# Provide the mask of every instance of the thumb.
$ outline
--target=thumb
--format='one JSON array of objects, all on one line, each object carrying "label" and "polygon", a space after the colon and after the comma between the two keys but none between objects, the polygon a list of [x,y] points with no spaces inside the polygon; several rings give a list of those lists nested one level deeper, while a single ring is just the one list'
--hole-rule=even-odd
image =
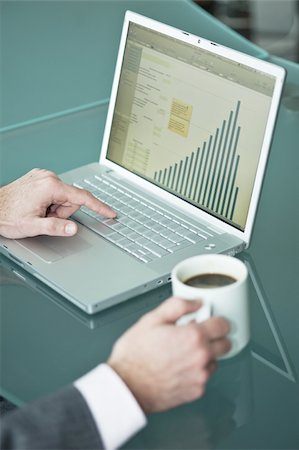
[{"label": "thumb", "polygon": [[59,218],[49,217],[44,218],[37,218],[31,222],[31,236],[43,235],[56,236],[73,236],[77,231],[78,227],[73,221]]},{"label": "thumb", "polygon": [[175,323],[182,315],[189,314],[196,311],[201,307],[202,303],[200,300],[186,300],[176,297],[171,297],[154,310],[153,313],[156,321],[160,323]]}]

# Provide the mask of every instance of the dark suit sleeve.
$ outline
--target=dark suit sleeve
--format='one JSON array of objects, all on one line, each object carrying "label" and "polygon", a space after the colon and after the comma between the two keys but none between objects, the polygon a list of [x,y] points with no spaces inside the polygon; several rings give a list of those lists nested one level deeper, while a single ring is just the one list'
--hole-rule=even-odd
[{"label": "dark suit sleeve", "polygon": [[48,397],[44,398],[8,414],[3,418],[1,426],[1,450],[12,449],[25,450],[42,449],[52,450],[57,449],[102,449],[104,448],[97,428],[90,411],[81,393],[73,386],[68,387]]}]

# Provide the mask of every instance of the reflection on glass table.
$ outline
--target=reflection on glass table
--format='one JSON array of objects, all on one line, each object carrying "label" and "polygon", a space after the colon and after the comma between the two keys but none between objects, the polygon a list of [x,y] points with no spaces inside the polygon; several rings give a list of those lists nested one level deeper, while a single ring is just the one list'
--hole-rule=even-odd
[{"label": "reflection on glass table", "polygon": [[272,312],[270,303],[254,265],[253,261],[249,254],[243,253],[240,258],[244,261],[247,266],[249,273],[250,283],[249,287],[250,291],[251,305],[252,328],[251,335],[251,352],[254,358],[256,358],[291,381],[296,382],[297,380],[295,369],[292,363],[282,336],[280,332],[278,324]]},{"label": "reflection on glass table", "polygon": [[[20,403],[30,400],[53,390],[75,377],[78,363],[85,360],[91,365],[92,356],[85,357],[79,344],[83,343],[86,353],[95,351],[87,346],[96,341],[97,355],[104,355],[115,339],[114,331],[127,326],[139,316],[170,295],[170,286],[163,287],[90,318],[49,288],[30,276],[10,261],[2,256],[0,276],[4,295],[14,288],[14,296],[1,297],[2,308],[8,327],[18,327],[4,333],[4,339],[12,340],[15,333],[19,336],[32,335],[34,344],[25,348],[24,358],[29,366],[30,376],[22,367],[22,361],[15,366],[19,370],[14,377],[10,366],[4,374],[4,394],[15,389],[17,384],[24,385],[13,394]],[[233,438],[238,429],[251,428],[260,406],[256,404],[260,381],[256,376],[256,364],[261,364],[284,378],[287,383],[294,384],[297,378],[295,370],[274,317],[252,260],[248,255],[242,253],[241,257],[247,265],[250,273],[250,296],[252,308],[252,339],[250,345],[237,357],[219,363],[218,370],[211,380],[204,399],[162,414],[153,415],[149,419],[149,426],[139,435],[130,441],[127,448],[187,448],[214,449]],[[68,350],[67,358],[62,352],[63,364],[57,342],[62,346],[65,339]],[[46,366],[46,373],[54,364],[56,368],[50,371],[50,378],[41,376],[44,372],[39,366]],[[32,324],[25,315],[18,321],[17,315],[28,308]],[[35,342],[34,336],[38,330],[45,330],[40,335],[42,345]],[[44,322],[35,327],[34,322],[44,318]],[[70,347],[70,341],[76,347],[74,353]],[[48,333],[55,326],[55,334]],[[13,378],[12,382],[7,382],[6,377]],[[9,355],[5,355],[4,362],[9,360]],[[67,371],[66,380],[62,372]],[[37,353],[32,358],[31,352]],[[109,334],[112,329],[112,340]]]},{"label": "reflection on glass table", "polygon": [[[22,286],[26,289],[30,288],[32,290],[56,305],[60,309],[64,310],[68,316],[74,318],[82,324],[86,326],[90,329],[94,329],[118,320],[125,317],[133,312],[140,312],[144,313],[156,306],[169,296],[171,295],[171,288],[170,284],[159,290],[155,290],[143,295],[124,302],[116,306],[91,316],[85,313],[80,309],[75,306],[62,296],[14,263],[3,255],[0,255],[0,285]],[[58,309],[57,314],[60,314]]]}]

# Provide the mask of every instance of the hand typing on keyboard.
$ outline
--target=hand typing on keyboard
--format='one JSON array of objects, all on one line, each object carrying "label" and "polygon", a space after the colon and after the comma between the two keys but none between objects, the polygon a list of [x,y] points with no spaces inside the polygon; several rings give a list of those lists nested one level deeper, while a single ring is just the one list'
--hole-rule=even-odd
[{"label": "hand typing on keyboard", "polygon": [[119,182],[117,183],[106,174],[96,175],[77,181],[74,185],[79,188],[88,190],[96,197],[103,201],[117,212],[116,220],[108,218],[83,206],[75,218],[80,222],[143,263],[149,263],[156,259],[161,258],[189,246],[205,240],[212,235],[210,231],[201,229],[184,220],[180,219],[169,211],[157,205],[138,194],[128,189]]},{"label": "hand typing on keyboard", "polygon": [[55,173],[42,169],[34,169],[22,177],[4,187],[0,188],[0,234],[8,238],[21,238],[39,235],[72,236],[77,232],[77,225],[72,221],[67,219],[81,207],[83,206],[105,217],[112,219],[116,217],[116,213],[107,205],[93,196],[90,192],[76,187],[64,184]]}]

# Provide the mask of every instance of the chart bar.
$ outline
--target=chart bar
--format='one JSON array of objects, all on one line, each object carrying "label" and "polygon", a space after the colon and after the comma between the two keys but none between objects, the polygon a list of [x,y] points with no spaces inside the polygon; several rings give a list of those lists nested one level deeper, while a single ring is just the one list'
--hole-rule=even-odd
[{"label": "chart bar", "polygon": [[204,184],[205,177],[206,173],[207,162],[208,162],[210,150],[211,141],[211,137],[210,135],[209,143],[205,159],[204,164],[201,181],[200,185],[200,189],[199,190],[197,202],[200,203],[200,199],[202,191]]},{"label": "chart bar", "polygon": [[191,155],[189,167],[188,171],[187,180],[185,187],[184,196],[188,195],[187,194],[188,183],[190,186],[191,184],[191,177],[190,179],[191,170],[193,166],[194,152],[192,152]]},{"label": "chart bar", "polygon": [[220,170],[218,176],[216,187],[217,193],[217,205],[215,209],[217,213],[219,209],[220,198],[221,198],[224,179],[224,163],[226,152],[228,139],[230,132],[233,113],[231,110],[230,114],[227,131],[226,133],[223,150],[221,158],[220,166]]},{"label": "chart bar", "polygon": [[215,174],[216,179],[215,180],[215,187],[214,189],[212,202],[211,209],[214,210],[216,198],[217,198],[218,188],[220,177],[222,166],[224,154],[225,146],[225,137],[227,136],[227,132],[229,127],[229,122],[224,132],[225,134],[223,135],[224,139],[221,143],[221,145],[219,157],[220,157],[218,166],[217,171]]},{"label": "chart bar", "polygon": [[178,187],[180,179],[182,169],[183,161],[181,160],[180,162],[178,176],[176,184],[176,187],[175,189],[178,193]]},{"label": "chart bar", "polygon": [[195,162],[193,168],[193,172],[191,181],[189,189],[188,197],[191,198],[191,192],[193,191],[194,187],[194,182],[196,170],[197,165],[198,161],[199,153],[199,149],[198,147],[196,154]]},{"label": "chart bar", "polygon": [[167,168],[165,168],[164,171],[163,175],[163,179],[162,183],[165,185],[166,178],[167,172]]},{"label": "chart bar", "polygon": [[188,162],[189,158],[188,155],[185,159],[185,162],[182,176],[180,190],[180,194],[182,194],[183,186],[183,185],[185,181],[186,169]]},{"label": "chart bar", "polygon": [[222,125],[218,147],[216,154],[216,158],[213,172],[212,177],[211,185],[209,195],[208,197],[207,208],[209,208],[210,201],[213,191],[214,184],[215,180],[215,176],[218,166],[218,162],[222,146],[222,142],[226,126],[226,120],[224,120]]},{"label": "chart bar", "polygon": [[238,154],[236,161],[236,163],[233,176],[232,183],[229,196],[228,202],[226,210],[225,217],[228,217],[231,200],[233,191],[235,185],[235,181],[238,168],[240,156]]},{"label": "chart bar", "polygon": [[169,167],[169,168],[167,180],[167,187],[170,188],[170,181],[172,170],[172,166]]},{"label": "chart bar", "polygon": [[[223,189],[226,180],[226,184],[225,190],[223,194],[223,198],[222,207],[220,213],[221,214],[223,213],[225,200],[228,187],[229,180],[227,179],[226,179],[226,175],[229,161],[231,152],[233,145],[233,141],[235,134],[236,122],[238,117],[240,102],[238,102],[236,110],[234,117],[233,125],[229,143],[229,145],[226,156],[224,170],[222,177],[221,186],[220,191],[222,196]],[[221,195],[218,200],[219,204],[221,201]]]},{"label": "chart bar", "polygon": [[[210,179],[212,165],[213,163],[215,151],[215,149],[218,138],[219,129],[217,128],[215,137],[214,139],[213,148],[210,160],[209,165],[207,169],[207,176],[205,186],[202,203],[205,207],[206,205],[205,201],[208,188]],[[212,144],[212,135],[210,138]]]},{"label": "chart bar", "polygon": [[[241,128],[239,126],[237,130],[237,131],[233,150],[229,168],[226,186],[223,199],[221,211],[222,215],[225,207],[225,206],[227,195],[229,191],[229,186],[232,185],[233,181],[231,181],[232,174],[232,170],[235,162],[236,156],[236,150],[238,143]],[[228,202],[225,215],[227,218],[227,213],[229,206],[229,198]]]},{"label": "chart bar", "polygon": [[173,190],[175,179],[177,168],[177,163],[175,163],[173,175],[171,186],[172,191]]},{"label": "chart bar", "polygon": [[197,191],[200,187],[200,183],[202,168],[204,158],[205,154],[206,142],[204,142],[203,147],[201,154],[199,169],[198,174],[197,181],[196,185],[195,192],[193,200],[195,201]]},{"label": "chart bar", "polygon": [[238,194],[239,189],[240,188],[236,187],[234,198],[231,214],[229,218],[231,220],[233,219],[235,207]]},{"label": "chart bar", "polygon": [[159,183],[161,183],[162,177],[162,170],[160,170],[159,173],[159,180],[158,178]]}]

